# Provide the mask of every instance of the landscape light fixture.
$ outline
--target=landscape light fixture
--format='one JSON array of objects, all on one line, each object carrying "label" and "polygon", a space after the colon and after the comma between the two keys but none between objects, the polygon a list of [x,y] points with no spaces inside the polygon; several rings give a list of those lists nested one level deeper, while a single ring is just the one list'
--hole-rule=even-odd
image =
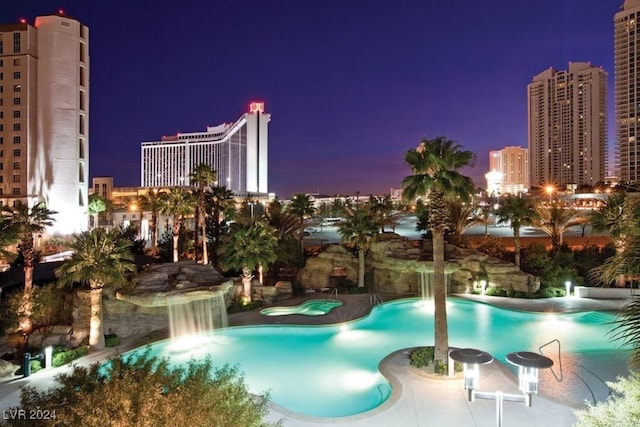
[{"label": "landscape light fixture", "polygon": [[531,406],[533,394],[538,394],[538,375],[539,369],[550,368],[553,364],[552,360],[542,355],[536,353],[525,351],[510,353],[506,356],[506,360],[519,368],[519,389],[523,394],[508,394],[500,391],[492,392],[479,392],[479,365],[488,364],[494,360],[492,355],[481,350],[468,348],[450,350],[448,357],[463,364],[464,382],[464,387],[468,392],[468,401],[473,402],[475,398],[496,400],[496,423],[498,427],[502,427],[503,417],[503,401],[505,400],[525,403],[527,407]]}]

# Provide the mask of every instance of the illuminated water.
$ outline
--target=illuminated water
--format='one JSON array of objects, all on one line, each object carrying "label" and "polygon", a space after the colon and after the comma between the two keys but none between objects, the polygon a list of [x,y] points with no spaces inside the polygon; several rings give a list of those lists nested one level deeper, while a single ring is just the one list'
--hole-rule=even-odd
[{"label": "illuminated water", "polygon": [[342,302],[338,300],[315,299],[306,301],[300,305],[284,307],[285,306],[277,307],[272,307],[261,310],[261,314],[269,316],[277,316],[294,314],[298,314],[312,316],[324,315],[330,312],[334,308],[342,305]]},{"label": "illuminated water", "polygon": [[[378,370],[378,363],[390,353],[400,349],[433,344],[433,306],[417,299],[403,299],[376,306],[368,317],[342,324],[326,326],[289,326],[273,325],[219,329],[207,334],[187,338],[178,343],[167,340],[152,344],[152,354],[167,357],[175,364],[209,355],[216,365],[237,364],[244,373],[246,382],[253,393],[260,393],[269,390],[273,402],[295,412],[311,416],[336,417],[358,414],[376,408],[389,397],[392,388]],[[504,362],[506,353],[523,350],[537,351],[538,347],[554,339],[561,340],[563,353],[599,354],[620,349],[617,343],[608,342],[607,333],[613,316],[598,312],[550,315],[510,311],[487,305],[463,300],[451,299],[448,303],[449,345],[456,347],[475,347],[489,352],[498,360]]]}]

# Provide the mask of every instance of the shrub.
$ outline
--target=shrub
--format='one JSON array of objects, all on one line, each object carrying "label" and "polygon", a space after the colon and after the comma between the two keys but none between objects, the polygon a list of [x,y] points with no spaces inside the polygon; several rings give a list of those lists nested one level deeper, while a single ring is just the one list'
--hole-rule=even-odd
[{"label": "shrub", "polygon": [[109,335],[105,335],[105,346],[108,347],[116,347],[120,345],[121,343],[121,338],[115,334],[111,334]]},{"label": "shrub", "polygon": [[89,346],[80,346],[78,348],[72,349],[67,350],[62,347],[56,347],[53,352],[52,359],[52,363],[53,367],[58,367],[70,363],[70,362],[86,355],[89,353]]},{"label": "shrub", "polygon": [[429,365],[429,363],[433,361],[434,355],[434,347],[433,346],[429,347],[421,347],[413,350],[410,356],[410,365],[419,368],[425,367]]},{"label": "shrub", "polygon": [[587,409],[574,411],[578,421],[575,427],[618,426],[636,426],[640,415],[640,374],[636,373],[632,373],[628,378],[619,377],[617,382],[606,382],[611,389],[612,393],[609,399],[594,406],[590,405]]},{"label": "shrub", "polygon": [[233,300],[227,309],[227,313],[235,313],[239,312],[248,311],[261,307],[263,305],[262,301],[253,301],[249,303],[243,303],[242,296],[238,295]]},{"label": "shrub", "polygon": [[566,290],[564,289],[552,287],[543,287],[537,292],[536,292],[535,296],[539,298],[549,298],[562,297],[566,296]]},{"label": "shrub", "polygon": [[[148,351],[112,358],[107,364],[101,365],[97,363],[89,367],[74,367],[73,372],[60,374],[56,378],[58,385],[42,392],[30,386],[23,387],[21,394],[21,409],[28,413],[39,410],[55,411],[55,425],[66,426],[104,426],[106,421],[115,426],[190,426],[256,427],[273,425],[262,420],[268,413],[268,394],[253,396],[248,391],[243,378],[236,368],[225,366],[219,369],[214,368],[210,359],[199,361],[192,360],[184,367],[172,367],[168,360],[151,357]],[[36,427],[52,425],[50,420],[30,420],[8,419],[10,426],[31,426]],[[150,424],[150,413],[154,417]]]},{"label": "shrub", "polygon": [[488,287],[486,290],[485,295],[492,296],[506,297],[508,295],[507,291],[501,288],[495,287]]}]

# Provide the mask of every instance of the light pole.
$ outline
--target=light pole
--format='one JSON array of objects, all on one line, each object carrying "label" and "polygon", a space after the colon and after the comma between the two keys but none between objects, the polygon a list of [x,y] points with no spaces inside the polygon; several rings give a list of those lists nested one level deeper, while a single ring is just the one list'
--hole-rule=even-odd
[{"label": "light pole", "polygon": [[532,394],[538,394],[538,370],[549,368],[554,364],[552,360],[542,355],[526,351],[522,351],[506,354],[506,360],[519,368],[519,389],[522,394],[508,394],[500,391],[492,392],[479,392],[479,365],[489,364],[495,359],[490,354],[481,350],[470,348],[450,350],[449,355],[450,359],[463,363],[464,387],[468,392],[468,401],[473,402],[475,398],[496,400],[496,422],[498,427],[503,426],[503,400],[525,403],[528,408],[532,405]]}]

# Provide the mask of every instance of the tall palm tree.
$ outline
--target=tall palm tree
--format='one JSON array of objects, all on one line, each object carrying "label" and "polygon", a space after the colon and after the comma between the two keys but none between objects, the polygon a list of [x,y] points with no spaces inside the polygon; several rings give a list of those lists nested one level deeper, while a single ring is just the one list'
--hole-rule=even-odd
[{"label": "tall palm tree", "polygon": [[532,201],[528,198],[514,195],[507,195],[501,202],[495,213],[497,218],[497,223],[502,224],[509,223],[513,231],[515,252],[514,262],[516,266],[520,267],[520,257],[521,253],[520,238],[520,230],[522,226],[528,225],[532,224],[537,215]]},{"label": "tall palm tree", "polygon": [[469,201],[474,188],[473,182],[470,178],[459,173],[460,168],[474,164],[475,156],[471,151],[463,150],[459,144],[444,137],[437,137],[431,140],[423,139],[417,148],[408,150],[405,156],[405,161],[410,167],[413,174],[404,178],[402,183],[404,200],[413,202],[416,198],[426,196],[429,216],[429,227],[432,234],[434,274],[434,322],[435,342],[434,361],[447,367],[448,349],[448,339],[446,303],[445,265],[444,260],[445,244],[444,235],[450,224],[448,199],[458,198],[463,201]]},{"label": "tall palm tree", "polygon": [[136,267],[133,261],[133,256],[129,248],[130,242],[120,238],[117,232],[110,232],[100,228],[77,234],[70,246],[73,251],[73,256],[54,271],[61,285],[71,285],[75,283],[81,283],[89,285],[91,310],[89,344],[92,349],[101,349],[105,346],[102,306],[102,294],[104,285],[121,285],[127,283],[126,273],[136,271]]},{"label": "tall palm tree", "polygon": [[366,203],[347,210],[343,221],[338,224],[338,232],[341,236],[341,241],[355,245],[358,253],[358,287],[364,287],[365,269],[365,254],[370,249],[372,244],[376,241],[382,226],[382,219],[376,215],[374,207]]},{"label": "tall palm tree", "polygon": [[216,185],[211,188],[209,192],[205,193],[205,202],[206,210],[210,214],[206,217],[208,238],[212,249],[210,252],[214,266],[218,266],[218,249],[220,244],[221,236],[227,231],[227,221],[235,216],[235,201],[233,197],[233,193],[225,187]]},{"label": "tall palm tree", "polygon": [[[190,175],[190,181],[195,190],[194,191],[196,198],[198,224],[196,228],[200,227],[202,239],[202,260],[203,264],[208,264],[207,239],[206,225],[205,194],[217,180],[217,172],[208,165],[203,163],[201,163],[194,167],[194,168]],[[196,232],[195,244],[197,248],[198,241]]]},{"label": "tall palm tree", "polygon": [[269,267],[276,259],[276,248],[278,241],[274,228],[260,221],[254,221],[247,224],[239,223],[232,224],[230,232],[223,241],[219,249],[221,267],[226,270],[242,269],[241,278],[243,286],[245,301],[251,302],[251,281],[254,276],[253,271],[257,268],[262,284],[262,272],[267,271]]},{"label": "tall palm tree", "polygon": [[138,196],[138,203],[142,212],[151,212],[151,225],[150,223],[152,246],[151,251],[154,256],[157,255],[158,239],[158,218],[164,206],[163,198],[165,193],[164,191],[157,191],[159,190],[154,188],[148,190],[146,194]]},{"label": "tall palm tree", "polygon": [[[304,221],[305,217],[312,216],[315,212],[315,208],[310,196],[300,193],[294,195],[288,207],[288,211],[295,215],[299,218],[300,228],[302,229],[304,226]],[[303,250],[303,237],[302,230],[299,230],[299,237],[301,250]]]},{"label": "tall palm tree", "polygon": [[177,262],[179,259],[178,248],[178,242],[183,219],[187,216],[192,214],[195,203],[191,193],[180,187],[175,187],[162,195],[163,205],[161,212],[172,217],[173,262]]},{"label": "tall palm tree", "polygon": [[25,279],[24,288],[24,295],[30,295],[33,288],[33,270],[36,256],[35,245],[35,236],[40,235],[49,227],[53,225],[54,221],[53,217],[57,212],[48,209],[44,203],[42,201],[30,208],[25,204],[20,204],[12,208],[9,217],[19,236],[19,242],[18,247],[24,259],[24,267],[23,265]]},{"label": "tall palm tree", "polygon": [[563,243],[563,234],[571,227],[581,224],[584,220],[579,211],[575,209],[565,205],[560,201],[556,201],[548,205],[538,204],[534,207],[536,215],[532,222],[533,226],[542,231],[550,237],[553,248],[558,249]]},{"label": "tall palm tree", "polygon": [[277,199],[269,204],[265,218],[268,224],[274,228],[277,232],[278,240],[281,240],[285,238],[297,238],[297,237],[302,226],[299,216],[289,210],[285,210],[280,202]]}]

